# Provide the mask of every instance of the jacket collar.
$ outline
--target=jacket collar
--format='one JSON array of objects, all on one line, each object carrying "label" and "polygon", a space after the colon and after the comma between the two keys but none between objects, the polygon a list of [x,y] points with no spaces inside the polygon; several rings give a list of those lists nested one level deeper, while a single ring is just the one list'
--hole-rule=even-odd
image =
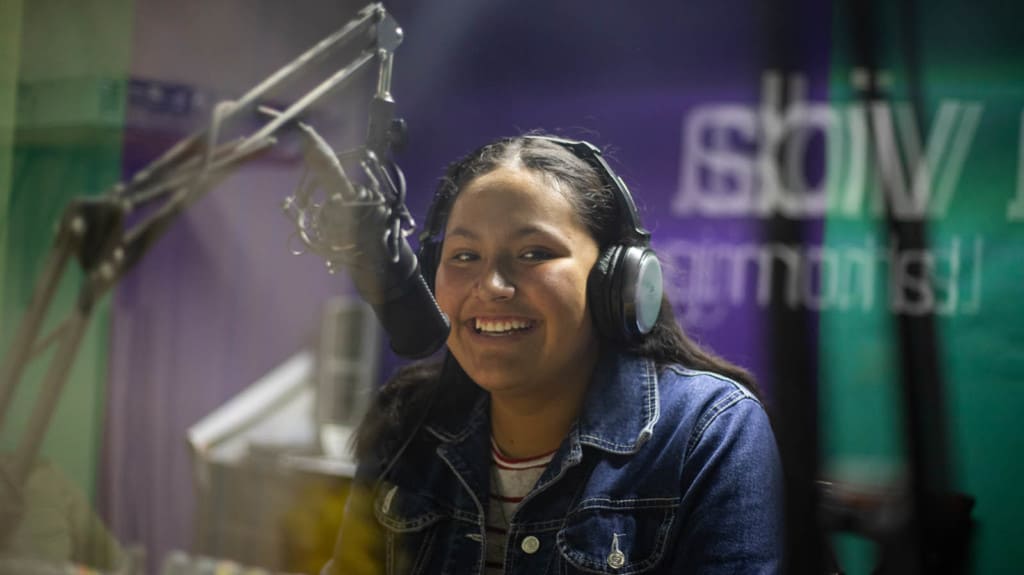
[{"label": "jacket collar", "polygon": [[[572,434],[579,442],[611,453],[624,454],[635,453],[650,437],[660,414],[660,403],[657,385],[657,374],[654,362],[648,359],[614,351],[604,351],[597,365],[585,398],[581,415]],[[489,396],[481,389],[467,381],[475,390],[458,410],[443,410],[449,417],[435,418],[426,428],[445,443],[460,443],[469,437],[489,433]]]},{"label": "jacket collar", "polygon": [[660,414],[660,400],[657,387],[657,372],[654,362],[648,359],[623,353],[606,352],[596,367],[578,424],[579,442],[611,453],[624,454],[635,453],[650,437]]}]

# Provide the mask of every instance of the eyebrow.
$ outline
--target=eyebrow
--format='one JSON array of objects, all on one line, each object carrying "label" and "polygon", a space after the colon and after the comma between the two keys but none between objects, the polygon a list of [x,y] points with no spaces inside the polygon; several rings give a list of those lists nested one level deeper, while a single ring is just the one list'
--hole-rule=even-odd
[{"label": "eyebrow", "polygon": [[460,237],[464,237],[470,239],[477,239],[479,236],[474,232],[464,227],[457,227],[445,233],[446,238],[459,236]]},{"label": "eyebrow", "polygon": [[[541,235],[555,238],[559,237],[544,227],[533,225],[526,225],[517,229],[512,235],[512,239],[518,239],[533,235]],[[472,240],[476,240],[480,238],[479,234],[468,228],[462,226],[458,226],[447,232],[446,237],[463,237]]]}]

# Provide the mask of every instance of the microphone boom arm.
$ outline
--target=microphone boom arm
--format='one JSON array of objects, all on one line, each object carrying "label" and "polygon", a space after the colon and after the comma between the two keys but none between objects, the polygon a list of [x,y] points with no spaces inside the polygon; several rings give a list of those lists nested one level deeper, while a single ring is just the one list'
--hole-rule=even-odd
[{"label": "microphone boom arm", "polygon": [[[390,95],[390,79],[394,49],[402,42],[402,30],[380,3],[365,6],[355,18],[265,79],[236,100],[216,104],[208,128],[183,139],[126,181],[95,197],[74,199],[64,210],[54,241],[28,307],[0,367],[0,431],[5,423],[12,401],[27,366],[36,355],[56,344],[58,348],[45,374],[36,403],[10,466],[0,466],[0,526],[0,547],[15,526],[23,504],[21,494],[65,384],[96,302],[124,276],[168,229],[182,211],[204,195],[237,167],[274,146],[276,133],[376,59],[378,63],[378,82],[372,104],[367,147],[380,157],[389,157],[390,147],[401,142],[405,124],[393,118],[393,101]],[[370,40],[354,60],[304,94],[282,112],[268,115],[269,120],[251,135],[223,144],[218,141],[222,125],[244,113],[254,112],[268,92],[293,78],[297,73],[335,49],[359,38]],[[40,331],[72,255],[77,258],[85,276],[72,312],[52,332],[40,338]],[[132,228],[124,229],[125,217],[140,207],[160,200],[165,202]]]}]

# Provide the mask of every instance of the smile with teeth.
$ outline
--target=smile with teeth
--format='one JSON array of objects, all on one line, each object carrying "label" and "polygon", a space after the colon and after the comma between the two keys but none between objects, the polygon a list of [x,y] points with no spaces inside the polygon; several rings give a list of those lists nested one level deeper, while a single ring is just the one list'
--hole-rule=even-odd
[{"label": "smile with teeth", "polygon": [[477,333],[491,335],[507,335],[529,329],[533,326],[533,322],[527,320],[517,319],[506,319],[492,320],[480,318],[476,318],[474,322],[474,328]]}]

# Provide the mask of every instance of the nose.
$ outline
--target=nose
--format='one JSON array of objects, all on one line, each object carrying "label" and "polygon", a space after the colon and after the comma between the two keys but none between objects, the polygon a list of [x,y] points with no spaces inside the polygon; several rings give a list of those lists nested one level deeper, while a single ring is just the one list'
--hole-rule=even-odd
[{"label": "nose", "polygon": [[512,298],[515,293],[515,287],[503,265],[499,262],[495,262],[484,269],[476,284],[478,297],[485,300],[492,301],[503,300]]}]

